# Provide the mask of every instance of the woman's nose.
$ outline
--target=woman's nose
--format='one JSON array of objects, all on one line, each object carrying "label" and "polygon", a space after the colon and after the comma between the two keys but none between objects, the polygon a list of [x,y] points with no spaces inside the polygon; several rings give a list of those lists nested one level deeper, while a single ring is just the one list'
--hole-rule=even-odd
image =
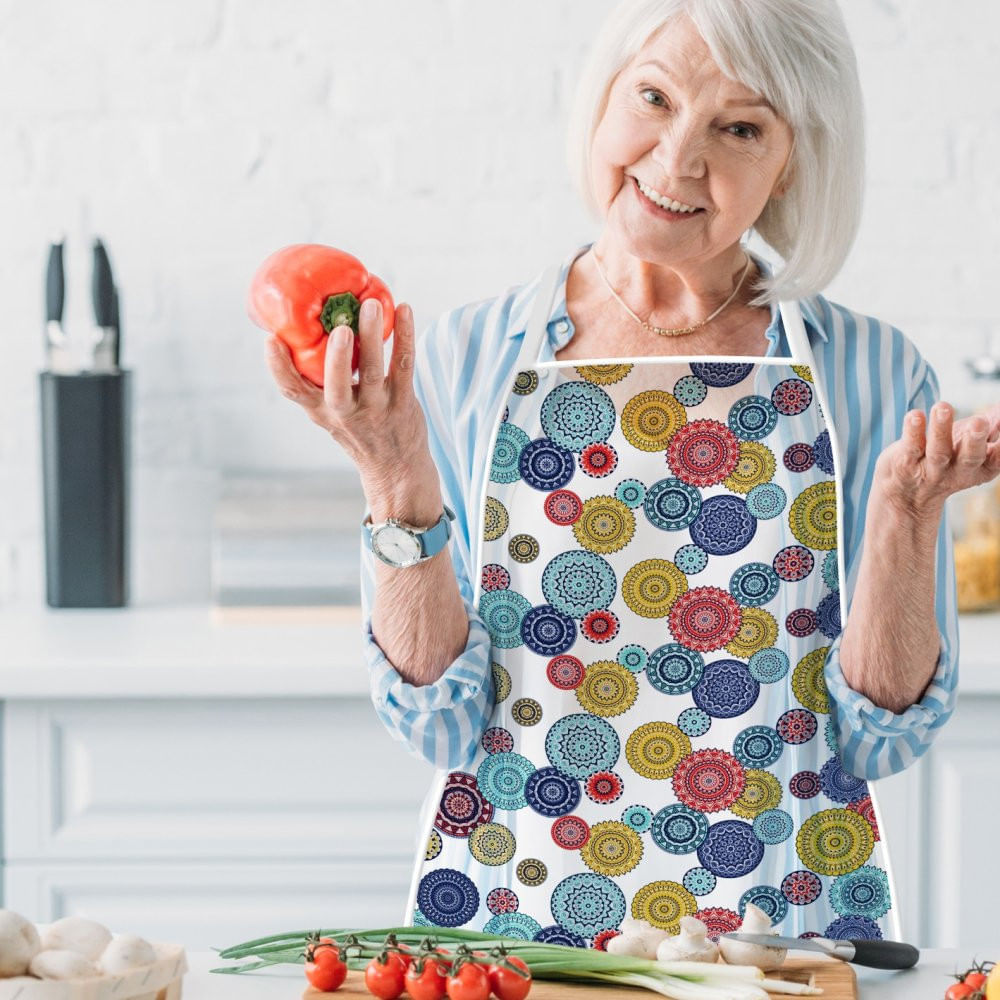
[{"label": "woman's nose", "polygon": [[660,166],[665,177],[700,177],[704,170],[705,147],[703,134],[704,123],[691,120],[675,119],[663,132],[653,152],[653,158]]}]

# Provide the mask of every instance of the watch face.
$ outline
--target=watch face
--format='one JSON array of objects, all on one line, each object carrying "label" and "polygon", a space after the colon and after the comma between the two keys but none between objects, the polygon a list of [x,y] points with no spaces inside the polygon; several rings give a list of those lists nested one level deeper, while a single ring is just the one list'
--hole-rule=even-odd
[{"label": "watch face", "polygon": [[373,548],[380,557],[394,565],[403,566],[412,564],[419,560],[421,553],[421,548],[417,540],[408,531],[391,524],[383,527],[373,535],[372,542]]}]

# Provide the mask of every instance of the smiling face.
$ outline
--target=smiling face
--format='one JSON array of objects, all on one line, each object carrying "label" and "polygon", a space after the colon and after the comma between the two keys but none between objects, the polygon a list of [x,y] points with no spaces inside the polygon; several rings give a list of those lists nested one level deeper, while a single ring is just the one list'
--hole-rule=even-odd
[{"label": "smiling face", "polygon": [[[644,260],[672,265],[710,261],[733,247],[757,219],[770,197],[783,193],[775,187],[790,156],[793,138],[790,126],[766,107],[745,104],[761,97],[723,75],[692,21],[683,15],[653,35],[613,81],[606,110],[596,130],[591,150],[591,167],[595,196],[605,212],[608,234],[628,252]],[[661,195],[701,210],[668,218],[644,205],[635,178]]]}]

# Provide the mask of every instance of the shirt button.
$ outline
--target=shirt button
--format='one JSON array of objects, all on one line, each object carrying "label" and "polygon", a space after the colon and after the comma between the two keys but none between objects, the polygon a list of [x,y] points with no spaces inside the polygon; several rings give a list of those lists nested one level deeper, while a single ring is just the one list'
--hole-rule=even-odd
[{"label": "shirt button", "polygon": [[559,320],[555,325],[556,330],[561,333],[566,332],[569,328],[568,321],[564,320]]}]

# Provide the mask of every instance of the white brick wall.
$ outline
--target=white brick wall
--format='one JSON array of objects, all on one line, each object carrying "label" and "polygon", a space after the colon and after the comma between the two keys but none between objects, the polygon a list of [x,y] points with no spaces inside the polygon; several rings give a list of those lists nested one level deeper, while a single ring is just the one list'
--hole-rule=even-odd
[{"label": "white brick wall", "polygon": [[[95,234],[106,240],[123,296],[124,363],[135,375],[132,591],[134,603],[207,597],[209,527],[213,494],[220,467],[351,466],[333,442],[277,393],[265,364],[264,335],[248,322],[243,307],[249,276],[266,253],[289,242],[326,242],[355,252],[425,324],[443,309],[497,292],[597,234],[569,189],[563,159],[565,116],[577,71],[608,0],[508,0],[502,5],[460,0],[92,0],[0,1],[0,274],[5,308],[0,369],[0,600],[44,595],[37,382],[42,360],[42,277],[48,239],[61,228],[67,235],[67,324],[90,322],[90,243]],[[1000,29],[1000,7],[976,0],[843,0],[862,68],[869,133],[869,193],[864,227],[848,265],[826,294],[902,327],[938,369],[946,397],[959,403],[968,392],[961,361],[997,329],[1000,86],[993,44]]]}]

